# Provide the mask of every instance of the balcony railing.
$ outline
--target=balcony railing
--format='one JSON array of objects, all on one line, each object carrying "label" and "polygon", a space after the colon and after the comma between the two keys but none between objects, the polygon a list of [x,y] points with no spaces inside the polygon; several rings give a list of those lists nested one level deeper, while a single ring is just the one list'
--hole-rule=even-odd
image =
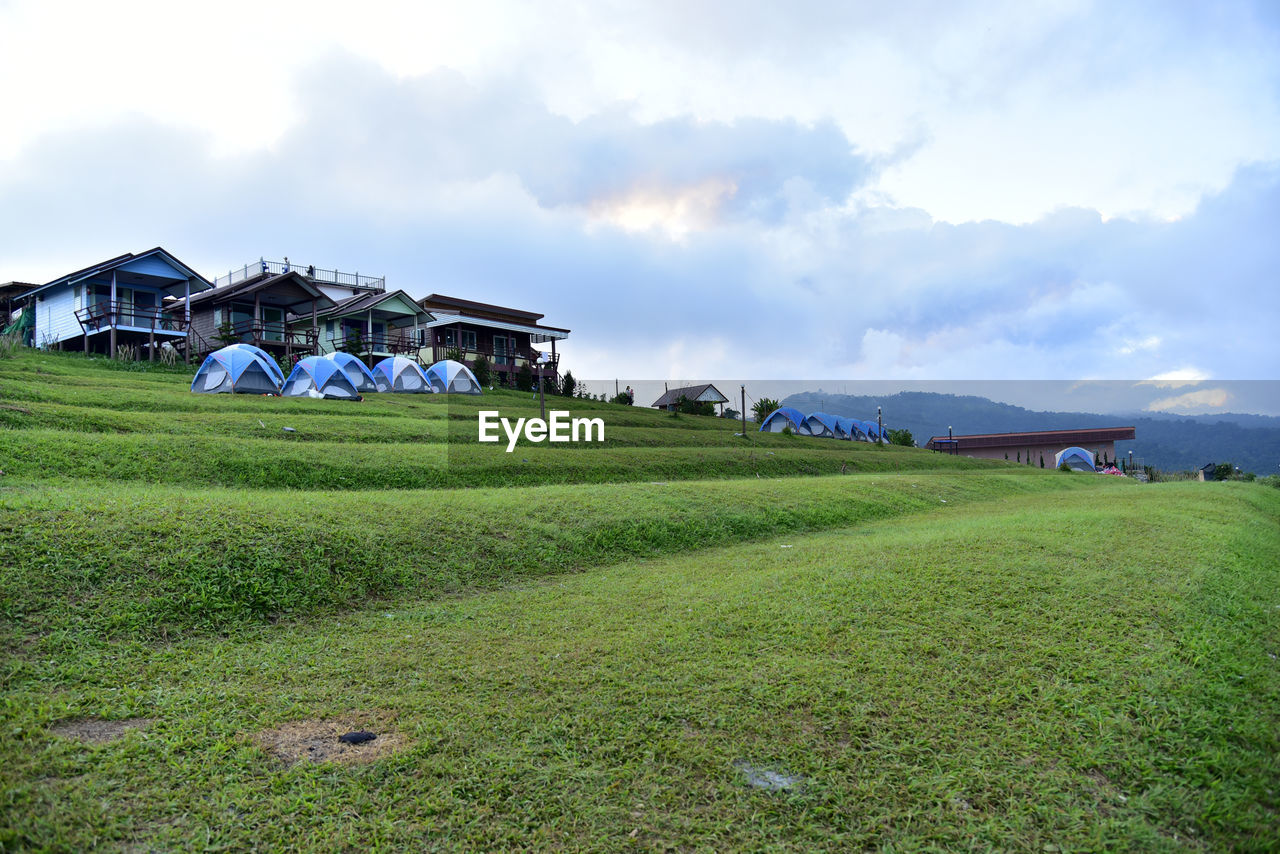
[{"label": "balcony railing", "polygon": [[236,323],[229,331],[245,343],[251,343],[257,346],[272,345],[315,349],[318,339],[318,330],[308,324],[304,325],[276,321],[249,320]]},{"label": "balcony railing", "polygon": [[[419,343],[411,333],[386,335],[361,336],[350,335],[333,339],[330,345],[337,350],[345,350],[359,340],[362,353],[416,356],[428,365],[448,358],[454,346],[442,344]],[[463,360],[469,364],[482,354],[487,358],[494,370],[500,373],[513,372],[526,363],[533,368],[543,353],[531,347],[495,354],[492,347],[475,347],[462,350]],[[544,374],[550,376],[558,372],[558,356],[550,359],[544,366]]]},{"label": "balcony railing", "polygon": [[312,265],[305,265],[265,260],[246,264],[241,268],[230,270],[227,274],[214,278],[215,288],[238,283],[263,273],[278,275],[293,271],[299,273],[315,282],[362,288],[373,290],[385,290],[385,277],[377,277],[342,271],[317,268]]},{"label": "balcony railing", "polygon": [[85,334],[113,327],[130,327],[174,334],[184,334],[187,326],[185,318],[182,314],[172,314],[158,307],[146,307],[136,306],[130,303],[105,301],[77,310],[75,314]]}]

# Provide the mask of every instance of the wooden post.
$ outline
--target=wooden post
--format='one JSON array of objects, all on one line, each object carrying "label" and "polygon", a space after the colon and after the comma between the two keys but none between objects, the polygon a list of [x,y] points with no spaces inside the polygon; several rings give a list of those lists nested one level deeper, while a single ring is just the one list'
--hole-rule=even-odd
[{"label": "wooden post", "polygon": [[190,300],[190,279],[187,280],[185,284],[184,307],[183,311],[184,315],[184,325],[186,333],[186,345],[184,348],[184,359],[186,364],[190,365],[190,354],[192,346],[191,333],[191,317],[189,304]]},{"label": "wooden post", "polygon": [[115,358],[117,343],[117,331],[116,327],[117,311],[117,282],[116,271],[112,270],[109,310],[109,358]]},{"label": "wooden post", "polygon": [[253,342],[256,346],[261,344],[260,338],[264,337],[262,330],[262,325],[260,299],[260,292],[255,292],[254,299],[254,318],[252,334],[254,340]]},{"label": "wooden post", "polygon": [[317,302],[313,297],[312,304],[312,331],[315,337],[314,353],[318,355],[320,350],[319,342],[320,336],[318,325],[317,310]]}]

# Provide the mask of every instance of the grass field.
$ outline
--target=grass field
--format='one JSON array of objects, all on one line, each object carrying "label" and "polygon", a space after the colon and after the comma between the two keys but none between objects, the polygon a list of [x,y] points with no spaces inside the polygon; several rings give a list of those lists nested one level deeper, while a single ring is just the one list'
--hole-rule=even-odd
[{"label": "grass field", "polygon": [[[734,423],[574,400],[570,409],[606,419],[603,445],[519,446],[513,455],[475,441],[475,409],[535,414],[532,396],[506,393],[446,402],[429,396],[371,396],[363,404],[188,394],[186,370],[138,369],[72,355],[27,353],[0,361],[0,621],[2,651],[0,850],[380,849],[775,850],[1276,850],[1280,815],[1280,490],[1252,484],[1150,484],[951,458],[923,451],[777,436],[736,437]],[[357,749],[337,746],[337,733],[370,728],[380,737]]]}]

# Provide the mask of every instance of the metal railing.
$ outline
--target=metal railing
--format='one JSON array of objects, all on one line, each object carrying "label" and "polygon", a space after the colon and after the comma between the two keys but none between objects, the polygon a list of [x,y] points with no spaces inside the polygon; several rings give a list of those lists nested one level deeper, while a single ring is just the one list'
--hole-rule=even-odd
[{"label": "metal railing", "polygon": [[245,343],[252,343],[256,345],[274,344],[315,348],[318,340],[318,330],[310,325],[300,326],[280,321],[249,320],[239,322],[230,328],[230,333],[237,336]]},{"label": "metal railing", "polygon": [[265,273],[280,275],[291,271],[299,273],[312,281],[373,290],[385,290],[385,277],[376,277],[353,273],[317,268],[313,265],[301,265],[290,262],[283,262],[260,260],[245,265],[241,268],[231,270],[226,274],[212,280],[216,288],[238,283]]},{"label": "metal railing", "polygon": [[91,333],[105,328],[125,326],[163,332],[182,334],[188,325],[184,316],[171,314],[158,307],[138,307],[130,303],[105,301],[96,303],[85,308],[76,310],[75,314],[85,333]]}]

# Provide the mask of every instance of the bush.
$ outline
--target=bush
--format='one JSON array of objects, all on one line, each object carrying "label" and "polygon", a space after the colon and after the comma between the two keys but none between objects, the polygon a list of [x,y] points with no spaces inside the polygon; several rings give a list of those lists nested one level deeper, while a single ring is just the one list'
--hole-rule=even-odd
[{"label": "bush", "polygon": [[622,405],[631,405],[631,397],[625,392],[620,392],[611,398],[609,402]]},{"label": "bush", "polygon": [[577,383],[571,371],[566,370],[562,378],[561,388],[560,393],[564,396],[573,398],[577,389]]},{"label": "bush", "polygon": [[483,387],[490,385],[492,377],[492,370],[491,365],[487,357],[482,354],[476,357],[471,366],[472,371],[475,376],[478,383]]},{"label": "bush", "polygon": [[685,414],[697,415],[714,416],[714,405],[706,401],[698,401],[690,400],[682,395],[677,402],[677,407],[679,411]]},{"label": "bush", "polygon": [[521,391],[532,391],[534,387],[534,378],[532,370],[527,363],[521,365],[516,375],[516,388]]},{"label": "bush", "polygon": [[908,447],[915,447],[915,441],[913,436],[909,429],[891,429],[887,431],[887,434],[890,444]]},{"label": "bush", "polygon": [[463,352],[459,346],[453,346],[446,349],[445,356],[446,359],[462,363],[464,359]]}]

